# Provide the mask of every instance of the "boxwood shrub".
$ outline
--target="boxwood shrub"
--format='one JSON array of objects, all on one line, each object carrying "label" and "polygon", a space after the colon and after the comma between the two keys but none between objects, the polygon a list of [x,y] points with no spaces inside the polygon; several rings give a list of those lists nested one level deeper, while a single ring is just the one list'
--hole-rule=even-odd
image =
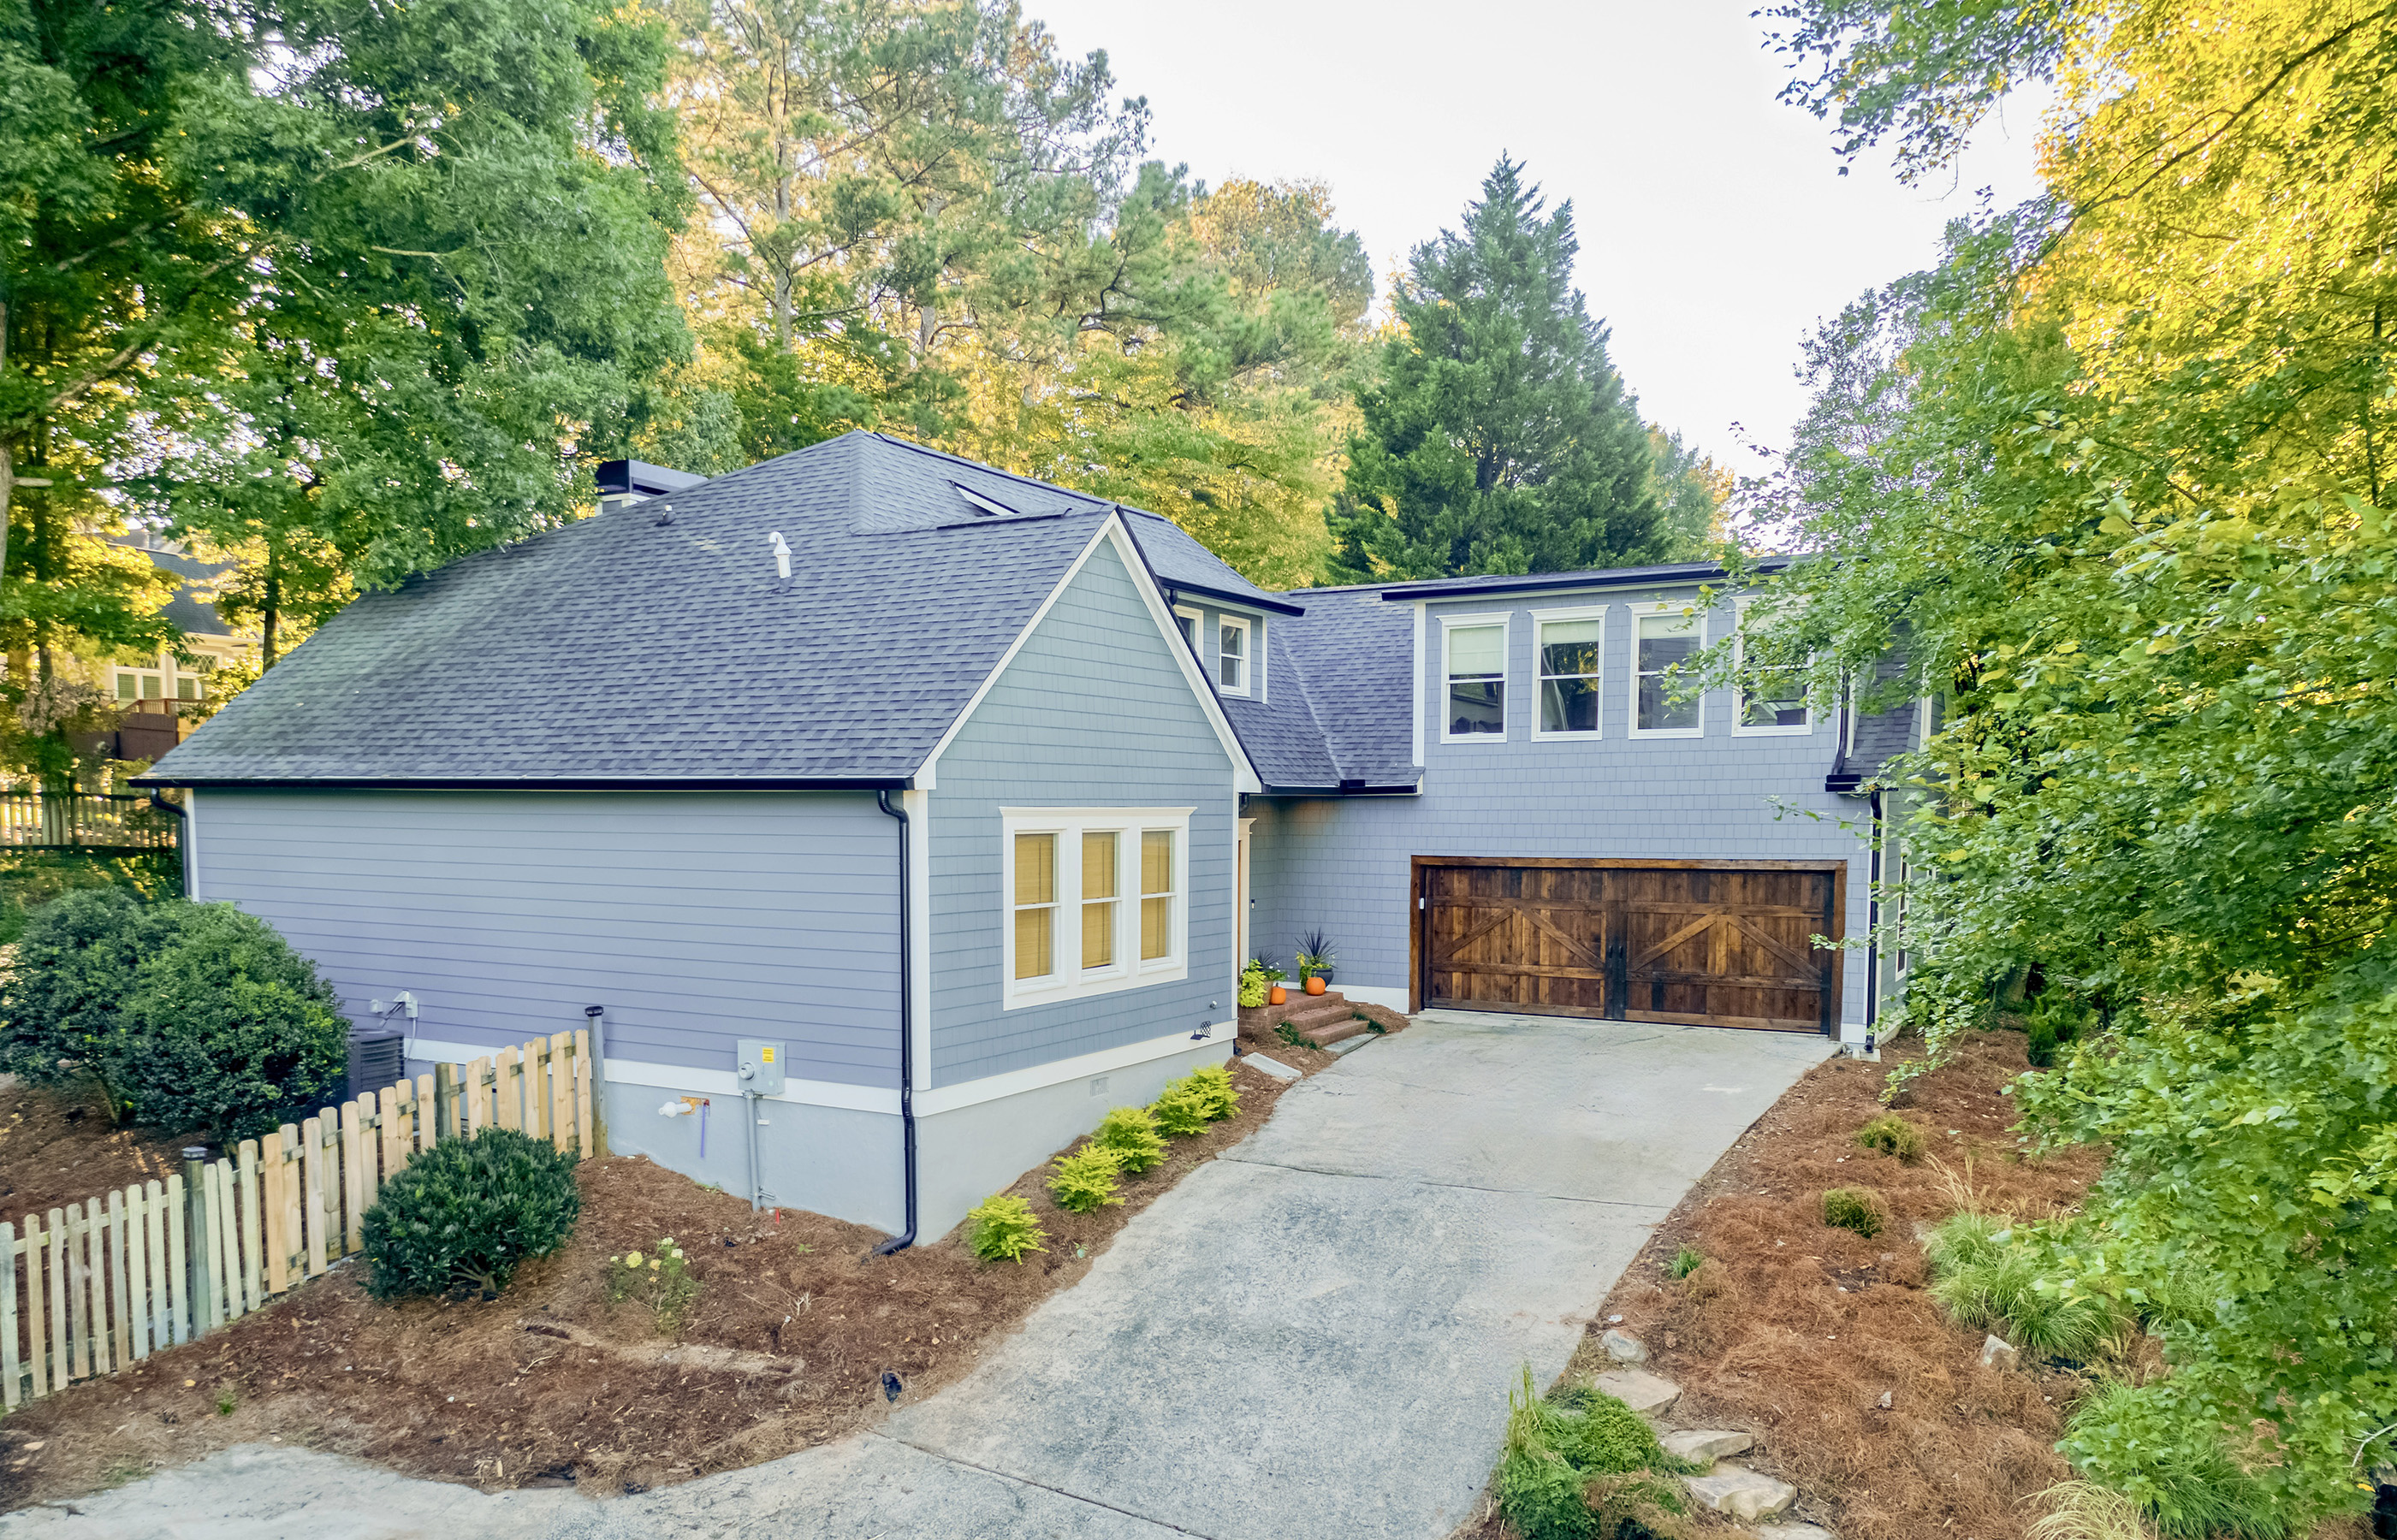
[{"label": "boxwood shrub", "polygon": [[365,1252],[370,1266],[369,1291],[382,1299],[476,1289],[488,1296],[504,1287],[521,1262],[557,1252],[569,1237],[581,1211],[574,1157],[517,1131],[489,1127],[470,1138],[445,1141],[414,1155],[363,1215]]},{"label": "boxwood shrub", "polygon": [[146,924],[138,938],[145,948],[114,1030],[101,1036],[97,1057],[102,1077],[142,1123],[171,1130],[204,1129],[223,1143],[262,1133],[334,1091],[347,1065],[347,1026],[329,984],[271,926],[228,904],[176,904]]},{"label": "boxwood shrub", "polygon": [[88,1074],[100,1077],[114,1117],[127,1111],[126,1099],[106,1078],[103,1049],[118,1028],[122,1003],[131,992],[148,935],[167,929],[170,922],[123,889],[100,888],[67,892],[32,913],[12,964],[0,986],[0,1068],[37,1085],[71,1085]]}]

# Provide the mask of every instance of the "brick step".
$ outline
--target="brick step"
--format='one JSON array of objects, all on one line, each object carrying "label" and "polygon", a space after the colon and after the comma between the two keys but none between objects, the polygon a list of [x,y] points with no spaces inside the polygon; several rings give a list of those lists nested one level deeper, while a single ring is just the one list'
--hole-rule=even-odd
[{"label": "brick step", "polygon": [[1319,1045],[1326,1047],[1371,1031],[1371,1026],[1363,1020],[1351,1016],[1328,1024],[1310,1026],[1301,1024],[1298,1028],[1302,1034]]},{"label": "brick step", "polygon": [[1328,1024],[1352,1018],[1356,1008],[1346,1001],[1326,998],[1303,1003],[1294,1000],[1284,1006],[1266,1008],[1275,1022],[1286,1021],[1303,1028],[1311,1024]]}]

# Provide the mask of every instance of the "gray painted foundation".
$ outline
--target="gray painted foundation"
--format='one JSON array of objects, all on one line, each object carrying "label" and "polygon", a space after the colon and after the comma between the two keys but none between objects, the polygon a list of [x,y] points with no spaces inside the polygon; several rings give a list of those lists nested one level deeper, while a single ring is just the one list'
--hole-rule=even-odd
[{"label": "gray painted foundation", "polygon": [[1212,1039],[1192,1042],[1189,1051],[918,1119],[920,1239],[934,1240],[957,1225],[972,1208],[1092,1129],[1111,1107],[1150,1103],[1166,1083],[1201,1065],[1228,1059],[1231,1047],[1229,1030],[1219,1030]]},{"label": "gray painted foundation", "polygon": [[[937,1240],[962,1221],[967,1212],[1092,1129],[1111,1107],[1151,1102],[1168,1081],[1230,1056],[1228,1031],[1164,1057],[918,1118],[919,1241]],[[769,1203],[819,1212],[896,1235],[904,1225],[902,1124],[895,1115],[766,1099],[756,1132]],[[609,1154],[644,1157],[698,1181],[743,1198],[752,1190],[742,1098],[728,1094],[707,1095],[704,1157],[699,1114],[665,1116],[663,1107],[680,1105],[685,1092],[653,1086],[611,1081],[602,1097]]]}]

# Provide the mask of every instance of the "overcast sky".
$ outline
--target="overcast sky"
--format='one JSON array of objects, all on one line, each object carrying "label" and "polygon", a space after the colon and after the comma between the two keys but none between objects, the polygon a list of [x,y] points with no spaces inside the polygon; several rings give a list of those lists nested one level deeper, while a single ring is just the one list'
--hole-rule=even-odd
[{"label": "overcast sky", "polygon": [[1868,288],[1929,263],[1944,222],[1969,211],[1985,186],[2004,205],[2033,194],[2034,112],[2017,108],[1982,133],[1958,176],[1920,191],[1900,186],[1879,160],[1841,178],[1826,125],[1774,100],[1788,73],[1761,46],[1751,0],[1215,0],[1198,7],[1111,0],[1024,0],[1072,54],[1105,47],[1123,94],[1147,96],[1155,115],[1154,153],[1207,181],[1319,178],[1331,184],[1340,223],[1361,233],[1381,276],[1416,242],[1454,225],[1502,148],[1525,162],[1552,202],[1573,199],[1581,240],[1578,283],[1613,332],[1613,355],[1649,417],[1748,467],[1739,436],[1778,448],[1806,404],[1792,367],[1814,324]]}]

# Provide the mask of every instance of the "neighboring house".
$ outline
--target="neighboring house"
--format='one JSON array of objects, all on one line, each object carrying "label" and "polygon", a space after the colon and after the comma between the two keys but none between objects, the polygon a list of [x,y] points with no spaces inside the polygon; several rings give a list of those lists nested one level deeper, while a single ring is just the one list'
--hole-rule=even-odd
[{"label": "neighboring house", "polygon": [[258,660],[258,637],[236,631],[220,617],[213,603],[215,584],[234,569],[232,563],[207,563],[155,537],[140,532],[117,538],[116,543],[141,550],[154,566],[178,579],[176,592],[162,613],[183,633],[185,649],[198,657],[198,663],[185,663],[167,651],[134,661],[106,660],[88,665],[96,683],[119,703],[168,701],[193,703],[209,698],[209,676],[217,668]]},{"label": "neighboring house", "polygon": [[[1364,999],[1764,1023],[1863,1035],[1868,959],[1806,945],[1864,929],[1866,808],[1824,789],[1842,753],[1840,729],[1775,701],[1768,731],[1737,731],[1713,696],[1686,722],[1633,662],[1640,614],[1695,592],[1700,568],[1266,595],[1160,517],[861,432],[690,488],[622,473],[606,513],[356,601],[154,769],[150,783],[190,787],[189,888],[271,919],[321,968],[362,1024],[369,998],[414,997],[413,1068],[600,1021],[609,1144],[736,1190],[897,1231],[916,1212],[927,1238],[1119,1105],[1230,1050],[1239,958],[1287,955],[1302,929],[1333,935],[1343,991]],[[789,1078],[747,1127],[734,1067],[743,1040],[772,1041]]]}]

